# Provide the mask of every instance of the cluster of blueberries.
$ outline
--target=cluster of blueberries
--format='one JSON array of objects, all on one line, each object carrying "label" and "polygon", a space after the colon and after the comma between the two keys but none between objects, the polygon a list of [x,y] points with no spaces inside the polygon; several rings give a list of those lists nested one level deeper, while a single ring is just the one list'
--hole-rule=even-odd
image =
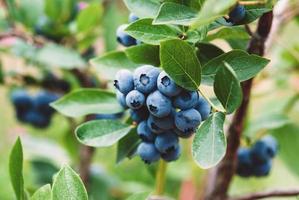
[{"label": "cluster of blueberries", "polygon": [[197,91],[189,91],[184,89],[179,86],[163,71],[156,67],[149,65],[143,65],[135,70],[134,73],[124,69],[117,72],[114,84],[117,90],[117,99],[124,108],[129,108],[132,120],[138,124],[137,128],[137,132],[143,142],[137,147],[137,153],[145,163],[149,164],[157,161],[161,158],[168,162],[177,160],[180,155],[179,137],[184,138],[188,138],[192,136],[202,121],[209,117],[211,110],[210,105],[199,95]]},{"label": "cluster of blueberries", "polygon": [[42,91],[40,92],[35,96],[30,96],[30,94],[25,90],[23,90],[19,89],[21,90],[16,90],[12,92],[11,96],[11,100],[15,108],[16,114],[17,119],[22,122],[24,123],[28,123],[37,128],[43,128],[47,127],[50,123],[51,122],[51,118],[54,112],[54,109],[49,106],[50,103],[58,99],[60,97],[56,94],[51,92],[46,91]]},{"label": "cluster of blueberries", "polygon": [[[127,47],[139,44],[140,42],[131,36],[127,34],[124,30],[128,27],[128,24],[123,24],[119,26],[116,32],[117,40],[119,43],[126,47]],[[138,20],[139,19],[135,14],[131,13],[129,16],[129,23],[131,23]]]},{"label": "cluster of blueberries", "polygon": [[251,148],[239,148],[238,153],[237,174],[242,177],[247,177],[254,176],[258,177],[267,176],[270,172],[272,164],[272,160],[276,155],[278,151],[278,145],[276,139],[271,136],[265,136],[260,140],[255,143]]},{"label": "cluster of blueberries", "polygon": [[236,24],[240,22],[245,18],[246,14],[246,10],[244,6],[242,5],[237,5],[230,11],[229,15],[229,19],[228,17],[227,21],[233,24]]}]

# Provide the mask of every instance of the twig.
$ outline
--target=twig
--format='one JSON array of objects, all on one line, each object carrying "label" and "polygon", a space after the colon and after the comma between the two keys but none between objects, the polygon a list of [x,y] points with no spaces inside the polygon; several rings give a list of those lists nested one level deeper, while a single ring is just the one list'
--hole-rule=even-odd
[{"label": "twig", "polygon": [[281,189],[265,191],[261,192],[253,193],[243,196],[231,198],[228,200],[254,200],[267,198],[272,197],[287,197],[298,196],[299,194],[299,188],[295,188],[293,189]]},{"label": "twig", "polygon": [[159,196],[163,195],[165,186],[166,176],[167,164],[162,158],[159,162],[159,165],[156,176],[156,189],[155,193],[158,197]]},{"label": "twig", "polygon": [[[235,173],[236,162],[237,152],[240,144],[240,140],[246,118],[249,103],[253,80],[251,79],[242,83],[243,98],[242,103],[238,110],[236,112],[228,129],[227,147],[227,151],[226,155],[221,163],[215,169],[211,171],[210,178],[207,187],[207,191],[206,195],[205,200],[222,200],[227,199],[227,195],[230,184]],[[264,55],[265,42],[270,31],[272,23],[273,13],[271,12],[266,13],[260,18],[257,29],[249,44],[247,51],[252,54],[256,54],[261,56]]]}]

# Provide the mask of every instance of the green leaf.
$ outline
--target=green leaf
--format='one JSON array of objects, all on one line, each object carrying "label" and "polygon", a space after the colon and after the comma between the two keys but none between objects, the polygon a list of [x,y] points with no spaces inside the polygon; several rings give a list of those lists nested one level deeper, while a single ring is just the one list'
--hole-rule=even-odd
[{"label": "green leaf", "polygon": [[128,58],[132,61],[139,64],[149,64],[151,65],[158,66],[160,65],[159,50],[159,46],[149,45],[145,44],[141,44],[136,46],[130,47],[125,49],[125,52]]},{"label": "green leaf", "polygon": [[15,143],[10,154],[9,161],[9,170],[10,178],[16,197],[17,200],[25,200],[26,198],[24,187],[23,168],[23,153],[22,144],[20,139],[19,136]]},{"label": "green leaf", "polygon": [[116,51],[108,53],[102,56],[95,58],[90,61],[93,66],[101,73],[105,74],[105,78],[112,80],[113,80],[117,71],[124,68],[129,70],[133,70],[137,67],[139,66],[139,65],[131,61],[124,52]]},{"label": "green leaf", "polygon": [[44,186],[43,186],[36,191],[30,199],[31,200],[52,200],[51,193],[51,186],[52,185],[48,184]]},{"label": "green leaf", "polygon": [[169,40],[170,39],[174,39],[178,38],[181,33],[182,35],[182,32],[178,29],[173,28],[167,25],[153,25],[152,23],[152,19],[141,19],[131,24],[127,27],[125,31],[130,35],[138,40],[139,40],[145,43],[155,45],[159,45],[161,41]]},{"label": "green leaf", "polygon": [[0,84],[3,84],[4,82],[4,71],[3,70],[2,63],[0,60]]},{"label": "green leaf", "polygon": [[127,198],[126,200],[147,200],[150,194],[149,192],[144,192],[140,193],[134,194]]},{"label": "green leaf", "polygon": [[187,41],[194,44],[199,43],[197,42],[202,41],[206,38],[208,31],[208,26],[201,26],[200,28],[196,29],[193,30],[189,29],[186,34],[187,39],[185,40]]},{"label": "green leaf", "polygon": [[218,47],[210,43],[197,43],[196,45],[197,49],[196,53],[199,60],[202,65],[204,65],[208,62],[216,57],[220,56],[220,55],[224,54],[224,51]]},{"label": "green leaf", "polygon": [[200,12],[197,17],[195,22],[192,25],[193,28],[195,28],[208,24],[212,22],[218,18],[228,13],[229,9],[237,3],[237,0],[207,0],[209,1],[205,1],[202,7]]},{"label": "green leaf", "polygon": [[207,41],[211,41],[217,39],[222,39],[226,40],[230,39],[245,40],[250,38],[250,37],[243,27],[226,27],[221,29],[215,33],[208,35],[206,38]]},{"label": "green leaf", "polygon": [[221,55],[211,60],[203,66],[202,71],[202,75],[203,83],[208,85],[212,85],[214,81],[214,78],[219,68],[223,67],[225,62],[229,64],[235,72],[237,77],[240,81],[244,81],[254,77],[255,76],[269,63],[269,60],[256,55],[250,55],[246,52],[241,50],[234,50],[227,53]]},{"label": "green leaf", "polygon": [[58,173],[55,178],[54,181],[52,191],[52,200],[71,200],[69,199],[76,200],[88,200],[87,192],[78,174],[72,170],[69,166],[64,166]]},{"label": "green leaf", "polygon": [[260,17],[265,13],[271,11],[271,8],[260,7],[252,6],[248,6],[244,7],[246,8],[246,14],[244,19],[240,22],[237,24],[248,24],[254,21]]},{"label": "green leaf", "polygon": [[83,32],[85,33],[90,31],[98,26],[99,26],[103,11],[100,3],[94,3],[92,4],[91,4],[86,8],[79,12],[79,14],[76,19],[77,28],[78,32]]},{"label": "green leaf", "polygon": [[124,160],[126,158],[131,158],[135,152],[137,148],[139,143],[140,143],[140,139],[136,131],[136,128],[132,129],[131,129],[129,133],[121,139],[119,141],[117,147],[117,155],[116,162],[117,164]]},{"label": "green leaf", "polygon": [[157,15],[160,5],[160,4],[159,0],[124,0],[125,3],[129,10],[133,13],[142,18],[149,17],[154,17]]},{"label": "green leaf", "polygon": [[164,70],[173,78],[176,83],[186,89],[195,91],[199,87],[201,80],[201,66],[199,61],[195,53],[195,49],[190,45],[186,42],[178,39],[174,40],[169,40],[161,43],[160,55],[161,65]]},{"label": "green leaf", "polygon": [[225,117],[224,113],[217,112],[212,115],[205,121],[202,124],[196,132],[192,145],[192,154],[194,159],[198,165],[202,168],[207,169],[212,167],[219,163],[224,156],[226,151],[226,145],[227,147],[226,139],[223,128]]},{"label": "green leaf", "polygon": [[62,114],[71,117],[78,117],[90,114],[95,114],[99,113],[104,114],[117,113],[122,111],[123,109],[119,104],[116,99],[115,94],[110,92],[98,89],[79,89],[68,94],[64,96],[58,100],[50,104],[52,107]]},{"label": "green leaf", "polygon": [[191,24],[195,19],[197,15],[197,11],[192,9],[191,8],[180,4],[174,3],[164,3],[160,8],[157,17],[154,19],[153,24],[168,24],[183,25],[187,26]]},{"label": "green leaf", "polygon": [[36,56],[36,60],[42,64],[43,64],[50,67],[59,67],[65,69],[82,68],[86,65],[85,64],[84,60],[81,58],[80,54],[73,50],[66,47],[65,47],[51,43],[52,44],[47,44],[39,50],[35,56]]},{"label": "green leaf", "polygon": [[72,13],[76,5],[77,0],[63,0],[65,1],[57,0],[45,0],[45,12],[47,15],[49,17],[54,21],[58,23],[63,23],[68,21],[72,17],[73,13]]},{"label": "green leaf", "polygon": [[121,122],[114,120],[93,120],[80,125],[76,130],[76,135],[78,139],[82,144],[95,147],[106,147],[111,146],[116,143],[130,132],[131,128],[131,126],[126,124],[122,124]]},{"label": "green leaf", "polygon": [[214,91],[217,97],[223,106],[226,110],[227,113],[229,114],[235,111],[240,105],[242,101],[242,97],[243,95],[240,83],[236,76],[236,75],[232,68],[226,63],[225,62],[225,66],[220,68],[216,74],[215,78],[214,87]]}]

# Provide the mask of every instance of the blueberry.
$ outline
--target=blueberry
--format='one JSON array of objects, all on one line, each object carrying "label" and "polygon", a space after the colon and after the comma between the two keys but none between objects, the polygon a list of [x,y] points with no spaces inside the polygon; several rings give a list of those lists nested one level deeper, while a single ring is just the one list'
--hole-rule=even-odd
[{"label": "blueberry", "polygon": [[160,128],[159,127],[156,123],[155,124],[154,117],[151,115],[150,115],[147,121],[147,124],[150,130],[154,133],[159,134],[163,132],[164,132],[164,130]]},{"label": "blueberry", "polygon": [[140,18],[133,13],[130,13],[129,18],[129,22],[131,23],[136,21]]},{"label": "blueberry", "polygon": [[155,91],[149,95],[146,101],[146,104],[151,114],[157,117],[165,117],[169,115],[172,111],[172,104],[170,99],[158,91]]},{"label": "blueberry", "polygon": [[262,164],[255,164],[253,167],[253,174],[258,177],[266,176],[269,175],[272,165],[272,160],[268,160],[268,161]]},{"label": "blueberry", "polygon": [[130,91],[134,89],[133,75],[132,74],[129,70],[122,69],[117,72],[116,77],[114,81],[114,85],[119,91],[125,95],[130,92]]},{"label": "blueberry", "polygon": [[122,24],[124,25],[119,26],[116,32],[117,37],[117,41],[124,46],[128,47],[131,46],[136,45],[136,39],[127,34],[124,30],[126,29],[128,25],[126,24]]},{"label": "blueberry", "polygon": [[144,120],[148,120],[147,119],[149,115],[149,112],[146,106],[141,107],[140,109],[134,110],[131,109],[130,111],[130,115],[133,121],[138,123]]},{"label": "blueberry", "polygon": [[199,112],[201,116],[203,121],[207,119],[211,112],[211,107],[207,101],[202,97],[199,97],[198,101],[194,108]]},{"label": "blueberry", "polygon": [[45,91],[42,91],[37,94],[34,100],[34,106],[37,111],[42,113],[46,115],[50,115],[54,113],[54,109],[50,107],[50,105],[49,104],[55,101],[59,98],[57,94]]},{"label": "blueberry", "polygon": [[184,110],[194,107],[198,101],[199,96],[197,92],[195,91],[189,91],[183,90],[174,100],[174,107]]},{"label": "blueberry", "polygon": [[50,117],[48,117],[48,116],[38,112],[34,110],[30,110],[32,111],[27,112],[25,116],[25,121],[38,128],[43,128],[47,127],[50,123]]},{"label": "blueberry", "polygon": [[180,157],[181,151],[180,145],[178,145],[177,148],[174,148],[170,150],[165,153],[162,153],[161,155],[162,159],[166,161],[167,162],[171,162],[176,160]]},{"label": "blueberry", "polygon": [[255,143],[252,148],[251,151],[252,158],[254,162],[258,164],[261,163],[265,163],[269,160],[273,158],[277,153],[277,143],[275,139],[271,136],[267,136],[263,138]]},{"label": "blueberry", "polygon": [[33,106],[33,100],[25,90],[16,90],[12,92],[11,96],[11,100],[14,105],[16,108],[17,112],[21,113],[26,111],[32,108]]},{"label": "blueberry", "polygon": [[187,134],[195,132],[195,131],[200,124],[201,122],[201,118],[200,114],[197,110],[193,109],[188,109],[190,110],[183,110],[175,114],[175,124],[178,129],[183,132]]},{"label": "blueberry", "polygon": [[163,130],[169,130],[174,128],[174,120],[175,112],[171,112],[168,116],[160,118],[156,117],[151,115],[152,120],[155,124],[158,127]]},{"label": "blueberry", "polygon": [[117,89],[116,96],[116,97],[119,103],[123,108],[127,108],[126,99],[126,95],[125,95],[119,91]]},{"label": "blueberry", "polygon": [[155,140],[155,146],[160,153],[167,153],[167,152],[177,148],[179,146],[179,142],[178,138],[174,133],[170,132],[166,132],[158,135],[157,136]]},{"label": "blueberry", "polygon": [[136,90],[133,90],[127,94],[126,98],[126,102],[127,106],[131,108],[132,109],[138,109],[142,107],[145,103],[145,96],[140,92]]},{"label": "blueberry", "polygon": [[181,91],[182,89],[167,75],[165,71],[162,71],[159,75],[157,81],[157,86],[160,92],[167,96],[172,97],[178,95]]},{"label": "blueberry", "polygon": [[159,160],[160,158],[160,154],[158,150],[156,149],[154,144],[153,143],[149,143],[143,142],[138,146],[137,151],[137,153],[145,163],[150,164]]},{"label": "blueberry", "polygon": [[250,149],[246,148],[240,148],[238,149],[237,158],[237,168],[236,173],[240,176],[244,177],[248,177],[252,175],[253,165],[252,160],[250,154]]},{"label": "blueberry", "polygon": [[184,132],[175,127],[173,130],[178,137],[183,138],[189,138],[195,133],[193,132]]},{"label": "blueberry", "polygon": [[152,133],[147,124],[147,121],[143,121],[140,123],[139,124],[137,128],[137,133],[142,140],[146,142],[154,142],[155,138],[155,134]]},{"label": "blueberry", "polygon": [[242,5],[237,5],[231,12],[230,10],[229,17],[228,21],[229,21],[235,24],[236,23],[237,23],[243,20],[246,14],[246,11],[244,6]]},{"label": "blueberry", "polygon": [[145,94],[148,94],[152,92],[156,89],[157,85],[157,79],[160,72],[160,69],[149,65],[145,65],[135,70],[134,75],[134,84],[136,89],[141,92]]}]

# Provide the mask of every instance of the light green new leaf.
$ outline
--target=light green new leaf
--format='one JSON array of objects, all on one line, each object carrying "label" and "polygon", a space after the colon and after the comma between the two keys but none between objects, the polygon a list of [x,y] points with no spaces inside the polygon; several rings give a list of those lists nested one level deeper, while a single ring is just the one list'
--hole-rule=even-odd
[{"label": "light green new leaf", "polygon": [[224,113],[217,112],[212,115],[205,121],[202,124],[196,132],[192,145],[192,154],[194,159],[199,166],[204,169],[207,169],[212,167],[219,163],[224,156],[226,151],[226,145],[227,147],[226,139],[223,129],[225,117]]},{"label": "light green new leaf", "polygon": [[226,40],[230,39],[245,40],[249,39],[250,37],[248,33],[246,32],[244,28],[240,27],[225,27],[214,33],[207,36],[206,39],[207,41],[211,41],[217,39],[222,39]]},{"label": "light green new leaf", "polygon": [[79,12],[79,14],[76,19],[77,28],[78,32],[83,32],[85,33],[90,31],[94,28],[100,24],[100,21],[103,13],[101,5],[98,3],[94,3],[92,4],[91,4],[86,8]]},{"label": "light green new leaf", "polygon": [[202,7],[200,12],[197,17],[195,21],[192,25],[193,28],[197,28],[203,25],[209,24],[218,18],[228,13],[229,9],[237,3],[237,0],[207,0],[209,1],[205,1]]},{"label": "light green new leaf", "polygon": [[214,91],[217,97],[223,106],[226,110],[227,113],[229,114],[235,111],[240,105],[242,101],[242,97],[243,95],[240,83],[236,76],[236,75],[232,68],[226,63],[225,62],[225,66],[220,68],[216,74],[215,78],[214,87]]},{"label": "light green new leaf", "polygon": [[140,65],[131,61],[124,52],[118,51],[113,51],[115,52],[110,52],[99,57],[94,58],[90,61],[91,65],[95,67],[99,72],[104,74],[107,79],[113,80],[115,76],[115,75],[120,69],[124,69],[133,70]]},{"label": "light green new leaf", "polygon": [[31,200],[52,200],[51,193],[51,186],[52,185],[48,184],[44,186],[43,186],[36,191],[30,199]]},{"label": "light green new leaf", "polygon": [[72,170],[69,166],[64,166],[58,173],[55,178],[54,181],[52,191],[52,200],[88,200],[87,192],[78,174]]},{"label": "light green new leaf", "polygon": [[189,7],[180,4],[168,2],[163,4],[162,5],[159,10],[159,12],[156,18],[154,19],[153,24],[168,24],[183,25],[187,26],[191,24],[195,19],[197,15],[197,11],[192,9]]},{"label": "light green new leaf", "polygon": [[195,53],[195,49],[190,45],[186,42],[178,39],[174,40],[169,40],[161,43],[160,52],[161,67],[171,76],[177,84],[186,89],[195,91],[199,87],[201,80],[201,66],[199,61]]},{"label": "light green new leaf", "polygon": [[211,60],[204,65],[202,69],[202,78],[203,83],[209,85],[213,85],[214,79],[217,72],[222,66],[223,68],[225,62],[229,64],[235,72],[237,77],[241,82],[249,79],[252,78],[258,74],[269,62],[269,60],[256,55],[250,55],[246,52],[241,50],[233,50],[229,52],[221,55]]},{"label": "light green new leaf", "polygon": [[73,50],[59,45],[53,44],[47,44],[38,51],[37,52],[36,57],[36,61],[40,62],[40,63],[50,67],[59,67],[64,69],[83,68],[86,64],[82,57],[81,58],[80,54]]},{"label": "light green new leaf", "polygon": [[90,114],[95,114],[99,113],[103,114],[116,113],[121,112],[123,109],[117,101],[114,93],[98,89],[79,89],[68,94],[64,96],[58,100],[50,104],[52,107],[62,114],[66,116],[73,117],[78,117]]},{"label": "light green new leaf", "polygon": [[25,200],[26,198],[26,196],[24,188],[23,167],[23,153],[22,144],[20,138],[18,138],[15,143],[10,154],[9,161],[9,170],[10,178],[16,197],[17,200]]},{"label": "light green new leaf", "polygon": [[149,192],[144,192],[140,193],[134,194],[127,198],[126,200],[147,200],[150,194]]},{"label": "light green new leaf", "polygon": [[95,147],[106,147],[111,146],[116,143],[122,138],[129,133],[131,129],[131,125],[124,124],[116,120],[93,120],[80,125],[76,130],[76,135],[78,139],[82,144]]},{"label": "light green new leaf", "polygon": [[154,17],[157,15],[160,5],[160,4],[159,0],[124,0],[125,3],[129,10],[136,15],[142,18],[149,17]]},{"label": "light green new leaf", "polygon": [[180,34],[182,34],[183,33],[179,30],[167,25],[153,25],[152,23],[152,19],[141,19],[131,24],[127,27],[125,31],[130,35],[138,40],[139,40],[145,43],[155,45],[159,45],[161,41],[169,40],[170,39],[174,39],[178,38]]},{"label": "light green new leaf", "polygon": [[159,51],[159,46],[143,44],[141,44],[136,46],[130,47],[125,49],[125,52],[128,58],[134,62],[136,63],[143,64],[148,64],[156,66],[159,66],[160,64]]}]

